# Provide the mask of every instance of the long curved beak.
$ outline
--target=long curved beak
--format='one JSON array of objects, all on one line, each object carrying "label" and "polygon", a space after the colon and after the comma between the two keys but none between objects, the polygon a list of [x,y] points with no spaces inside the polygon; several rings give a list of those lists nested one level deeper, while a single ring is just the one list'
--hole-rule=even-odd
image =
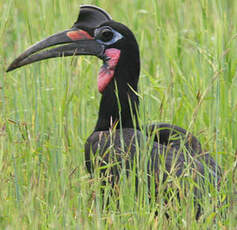
[{"label": "long curved beak", "polygon": [[[104,50],[104,46],[97,42],[89,33],[84,30],[82,30],[75,28],[71,28],[73,29],[66,30],[62,32],[57,33],[35,44],[29,48],[25,51],[12,62],[6,71],[8,72],[28,64],[42,60],[50,58],[60,57],[64,56],[87,55],[93,55],[103,59]],[[54,48],[45,50],[43,49],[53,46],[57,45],[61,45]]]}]

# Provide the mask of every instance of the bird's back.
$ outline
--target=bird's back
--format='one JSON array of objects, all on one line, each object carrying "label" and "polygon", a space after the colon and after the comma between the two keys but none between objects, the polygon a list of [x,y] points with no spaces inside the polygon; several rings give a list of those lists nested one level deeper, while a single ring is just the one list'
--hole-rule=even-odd
[{"label": "bird's back", "polygon": [[122,162],[125,162],[127,174],[129,175],[129,171],[133,169],[135,163],[135,168],[147,168],[147,176],[155,176],[157,182],[160,178],[160,170],[163,170],[163,176],[162,180],[164,181],[170,173],[178,177],[188,173],[190,175],[195,173],[197,178],[207,179],[207,181],[213,181],[213,184],[221,178],[220,171],[212,157],[206,153],[189,151],[181,141],[178,147],[177,143],[172,147],[172,141],[167,144],[161,144],[154,140],[154,137],[150,137],[143,133],[142,131],[130,128],[125,128],[123,129],[117,129],[109,131],[96,131],[91,134],[85,145],[85,151],[86,165],[88,170],[92,175],[93,171],[93,168],[98,166],[104,168],[103,172],[111,168],[110,172],[116,181],[119,178],[120,170],[122,166]]}]

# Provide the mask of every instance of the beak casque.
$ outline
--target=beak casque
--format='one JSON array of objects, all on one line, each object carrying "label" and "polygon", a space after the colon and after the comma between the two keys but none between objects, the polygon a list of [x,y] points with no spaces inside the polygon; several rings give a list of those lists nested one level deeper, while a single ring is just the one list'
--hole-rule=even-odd
[{"label": "beak casque", "polygon": [[[15,69],[31,63],[50,58],[60,57],[64,56],[85,55],[93,55],[101,58],[103,57],[104,49],[103,45],[100,44],[94,39],[93,34],[94,29],[101,24],[106,21],[111,20],[111,17],[103,10],[99,8],[92,6],[85,5],[80,7],[80,12],[77,20],[71,29],[60,32],[53,35],[35,44],[29,48],[16,58],[10,65],[7,69],[7,72],[11,71]],[[45,49],[57,45],[61,45],[51,49]]]}]

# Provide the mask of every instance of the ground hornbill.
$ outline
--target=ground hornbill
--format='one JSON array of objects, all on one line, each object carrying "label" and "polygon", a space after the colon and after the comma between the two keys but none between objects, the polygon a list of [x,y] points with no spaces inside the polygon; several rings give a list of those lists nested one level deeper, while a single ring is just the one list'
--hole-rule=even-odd
[{"label": "ground hornbill", "polygon": [[[95,129],[88,139],[85,145],[85,155],[86,167],[92,176],[96,164],[101,165],[101,176],[109,178],[107,181],[113,185],[119,182],[120,171],[123,166],[128,176],[134,168],[136,173],[140,164],[146,159],[145,168],[145,174],[147,178],[148,188],[153,180],[155,184],[154,188],[155,194],[158,194],[158,186],[160,182],[165,182],[172,173],[177,177],[181,178],[188,174],[193,177],[195,182],[200,181],[207,181],[216,186],[220,180],[221,176],[220,168],[209,154],[202,151],[199,141],[192,134],[177,126],[164,123],[153,124],[145,128],[145,132],[141,127],[138,120],[138,112],[139,100],[137,92],[137,88],[140,70],[140,61],[138,44],[133,34],[127,27],[120,23],[113,21],[108,13],[98,7],[85,5],[80,7],[80,12],[77,20],[72,27],[72,28],[53,35],[33,45],[12,62],[7,71],[10,71],[25,65],[48,58],[79,55],[93,55],[103,60],[103,64],[97,77],[98,89],[102,95],[97,122]],[[201,186],[194,189],[195,197],[202,193]],[[145,142],[151,144],[144,150],[144,144]],[[139,187],[139,178],[136,178],[136,187]],[[200,205],[197,212],[198,217],[200,213]],[[57,45],[51,49],[43,49]]]}]

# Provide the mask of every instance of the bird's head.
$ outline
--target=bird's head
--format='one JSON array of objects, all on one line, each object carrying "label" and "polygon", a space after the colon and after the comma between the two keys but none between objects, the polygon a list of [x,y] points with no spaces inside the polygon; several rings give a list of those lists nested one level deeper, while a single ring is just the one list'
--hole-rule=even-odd
[{"label": "bird's head", "polygon": [[[122,79],[116,79],[116,80],[132,86],[136,90],[140,68],[139,59],[139,52],[136,40],[132,32],[127,27],[120,23],[113,21],[108,13],[98,7],[85,5],[80,7],[80,12],[77,20],[72,27],[73,28],[55,34],[35,44],[29,48],[14,60],[8,68],[7,72],[31,63],[46,59],[65,56],[88,55],[92,55],[102,59],[104,63],[98,75],[98,90],[102,93],[111,82],[111,81],[119,76]],[[124,74],[124,70],[126,70],[126,74]],[[51,49],[45,49],[51,47]]]}]

